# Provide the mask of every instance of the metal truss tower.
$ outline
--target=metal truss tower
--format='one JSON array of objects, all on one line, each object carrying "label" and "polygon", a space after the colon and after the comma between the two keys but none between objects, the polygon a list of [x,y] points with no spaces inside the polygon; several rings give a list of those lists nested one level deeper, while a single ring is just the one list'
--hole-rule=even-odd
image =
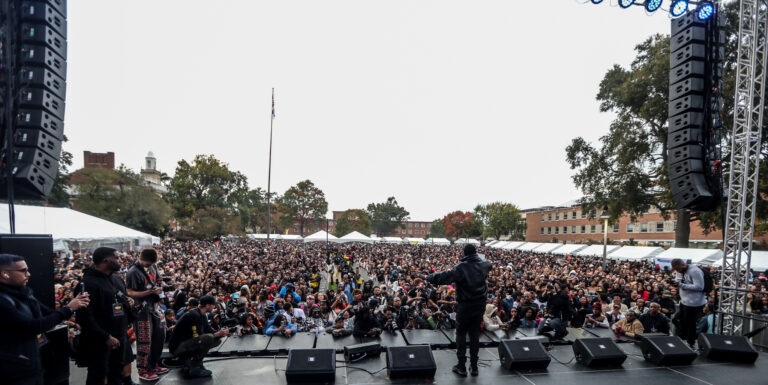
[{"label": "metal truss tower", "polygon": [[734,105],[734,122],[731,137],[731,146],[729,180],[727,190],[727,210],[725,218],[723,256],[719,309],[721,315],[720,330],[723,334],[742,334],[743,318],[739,317],[746,315],[746,291],[748,282],[754,231],[756,200],[761,144],[761,131],[763,123],[764,97],[766,74],[766,34],[768,30],[768,8],[762,0],[740,0],[737,66]]}]

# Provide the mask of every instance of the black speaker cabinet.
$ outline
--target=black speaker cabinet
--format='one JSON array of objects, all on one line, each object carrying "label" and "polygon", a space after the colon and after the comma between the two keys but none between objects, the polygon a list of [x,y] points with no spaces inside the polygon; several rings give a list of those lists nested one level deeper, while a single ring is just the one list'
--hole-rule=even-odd
[{"label": "black speaker cabinet", "polygon": [[639,342],[645,360],[658,365],[671,366],[690,365],[697,357],[697,353],[691,350],[686,343],[679,336],[655,335],[651,335],[643,337]]},{"label": "black speaker cabinet", "polygon": [[346,360],[354,362],[367,358],[380,356],[381,350],[381,345],[376,342],[368,342],[370,343],[365,343],[347,346],[344,346],[344,355]]},{"label": "black speaker cabinet", "polygon": [[429,345],[412,345],[401,347],[388,347],[386,359],[387,363],[387,374],[390,379],[399,378],[419,378],[423,379],[434,378],[436,370],[436,363]]},{"label": "black speaker cabinet", "polygon": [[586,338],[582,339],[577,339],[572,346],[577,362],[590,367],[605,366],[621,366],[628,356],[625,354],[611,338]]},{"label": "black speaker cabinet", "polygon": [[0,234],[0,253],[13,254],[20,256],[24,258],[31,274],[28,285],[32,290],[36,299],[42,304],[52,309],[55,309],[54,276],[54,262],[53,243],[51,235],[22,234]]},{"label": "black speaker cabinet", "polygon": [[68,330],[67,326],[61,324],[45,333],[48,342],[40,348],[40,353],[44,374],[44,384],[68,384],[70,372]]},{"label": "black speaker cabinet", "polygon": [[335,381],[336,361],[336,354],[334,349],[291,349],[288,356],[286,368],[286,381],[290,383],[299,382],[310,382],[314,383],[331,382]]},{"label": "black speaker cabinet", "polygon": [[502,340],[498,347],[499,355],[502,366],[509,370],[526,369],[546,369],[552,360],[543,345],[539,340],[522,340]]},{"label": "black speaker cabinet", "polygon": [[757,359],[759,354],[749,341],[747,337],[741,336],[732,336],[709,334],[701,333],[698,338],[698,342],[703,356],[711,360],[737,362],[754,364]]}]

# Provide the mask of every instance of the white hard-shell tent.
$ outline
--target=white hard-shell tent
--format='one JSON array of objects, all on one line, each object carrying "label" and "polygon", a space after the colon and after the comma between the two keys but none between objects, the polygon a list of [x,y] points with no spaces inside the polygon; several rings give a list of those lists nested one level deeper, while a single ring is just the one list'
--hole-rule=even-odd
[{"label": "white hard-shell tent", "polygon": [[402,243],[402,239],[398,237],[382,237],[380,241],[380,242],[385,243],[389,243],[400,244]]},{"label": "white hard-shell tent", "polygon": [[449,245],[451,244],[449,240],[445,238],[430,238],[425,241],[426,244],[443,245]]},{"label": "white hard-shell tent", "polygon": [[335,242],[342,243],[358,242],[367,243],[373,243],[372,239],[365,235],[356,231],[354,231],[337,239]]},{"label": "white hard-shell tent", "polygon": [[[768,251],[757,250],[753,250],[751,255],[750,268],[756,272],[763,272],[768,270]],[[722,266],[722,258],[712,261],[712,266],[718,267]],[[742,255],[742,260],[744,257]]]},{"label": "white hard-shell tent", "polygon": [[679,258],[685,260],[689,260],[694,264],[711,265],[714,261],[722,259],[722,249],[707,249],[685,248],[673,248],[668,249],[656,256],[657,259],[664,258]]},{"label": "white hard-shell tent", "polygon": [[456,244],[474,244],[479,245],[480,243],[478,240],[469,238],[459,238],[453,243]]},{"label": "white hard-shell tent", "polygon": [[[119,249],[140,249],[160,243],[160,238],[99,218],[68,208],[61,208],[21,205],[16,204],[15,209],[15,218],[16,232],[20,234],[51,234],[54,242],[54,251],[77,250],[92,250],[103,246],[107,246]],[[8,211],[8,206],[4,203],[0,208],[0,216],[7,220],[0,220],[0,232],[9,234]]]},{"label": "white hard-shell tent", "polygon": [[570,255],[575,253],[587,247],[587,245],[585,244],[566,244],[554,250],[552,253],[558,255]]},{"label": "white hard-shell tent", "polygon": [[518,247],[517,250],[524,251],[535,251],[535,249],[543,245],[543,243],[533,242],[529,242],[525,244]]},{"label": "white hard-shell tent", "polygon": [[423,239],[421,238],[405,237],[407,238],[403,238],[403,242],[406,244],[424,244],[427,242]]},{"label": "white hard-shell tent", "polygon": [[[574,253],[576,256],[580,256],[584,257],[591,256],[602,256],[603,252],[603,245],[598,244],[592,245],[585,248]],[[622,247],[618,245],[607,245],[607,253],[609,254],[614,251]]]},{"label": "white hard-shell tent", "polygon": [[628,246],[625,246],[609,253],[607,257],[608,259],[620,261],[645,261],[652,260],[656,256],[662,253],[664,249],[660,247],[629,246]]},{"label": "white hard-shell tent", "polygon": [[526,242],[516,241],[514,242],[510,242],[502,247],[502,249],[507,250],[516,250],[520,248],[522,246],[526,244]]},{"label": "white hard-shell tent", "polygon": [[317,232],[304,238],[304,243],[323,241],[334,241],[338,239],[338,238],[331,234],[326,233],[324,230],[321,230]]}]

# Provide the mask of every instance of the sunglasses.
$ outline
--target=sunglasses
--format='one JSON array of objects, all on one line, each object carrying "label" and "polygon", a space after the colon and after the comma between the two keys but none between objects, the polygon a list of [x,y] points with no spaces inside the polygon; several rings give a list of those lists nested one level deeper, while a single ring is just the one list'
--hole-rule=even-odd
[{"label": "sunglasses", "polygon": [[25,269],[8,270],[6,271],[13,271],[20,272],[25,275],[29,272],[29,269],[27,268],[23,268]]}]

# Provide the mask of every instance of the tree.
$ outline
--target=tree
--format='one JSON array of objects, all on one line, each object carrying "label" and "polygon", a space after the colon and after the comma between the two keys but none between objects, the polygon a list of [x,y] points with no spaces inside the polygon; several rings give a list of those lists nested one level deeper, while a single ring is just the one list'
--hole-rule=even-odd
[{"label": "tree", "polygon": [[197,155],[191,164],[184,160],[178,162],[174,177],[170,180],[166,197],[173,208],[175,215],[182,218],[191,217],[197,210],[215,207],[232,210],[236,210],[238,204],[246,199],[248,192],[247,178],[239,172],[229,170],[228,165],[218,160],[212,155]]},{"label": "tree", "polygon": [[454,238],[455,239],[463,237],[468,237],[477,235],[482,232],[481,224],[475,221],[475,215],[471,212],[456,211],[446,215],[442,221],[446,234]]},{"label": "tree", "polygon": [[300,182],[296,185],[289,188],[283,195],[278,202],[279,206],[279,210],[299,224],[301,237],[304,235],[304,228],[308,221],[318,221],[323,219],[328,209],[328,205],[323,191],[315,186],[310,180],[306,180]]},{"label": "tree", "polygon": [[434,238],[443,238],[447,236],[444,224],[443,225],[442,219],[437,219],[432,222],[430,229],[429,236],[429,237]]},{"label": "tree", "polygon": [[403,226],[403,223],[409,219],[409,212],[404,208],[399,205],[395,197],[389,197],[386,202],[380,203],[371,203],[366,207],[366,212],[371,221],[372,231],[381,236],[391,235],[397,229]]},{"label": "tree", "polygon": [[475,216],[483,225],[484,235],[498,239],[501,235],[516,234],[514,235],[524,234],[525,221],[523,219],[519,209],[514,205],[510,203],[498,202],[494,202],[484,205],[478,205],[475,209]]},{"label": "tree", "polygon": [[78,194],[74,207],[82,212],[144,232],[159,235],[165,234],[168,230],[168,226],[171,210],[167,203],[153,191],[144,185],[140,176],[121,165],[117,170],[100,168],[84,169],[79,172],[79,181],[73,184]]},{"label": "tree", "polygon": [[371,221],[366,214],[364,210],[358,209],[348,209],[337,219],[334,234],[335,236],[340,237],[345,235],[353,231],[357,231],[368,236],[371,234]]}]

